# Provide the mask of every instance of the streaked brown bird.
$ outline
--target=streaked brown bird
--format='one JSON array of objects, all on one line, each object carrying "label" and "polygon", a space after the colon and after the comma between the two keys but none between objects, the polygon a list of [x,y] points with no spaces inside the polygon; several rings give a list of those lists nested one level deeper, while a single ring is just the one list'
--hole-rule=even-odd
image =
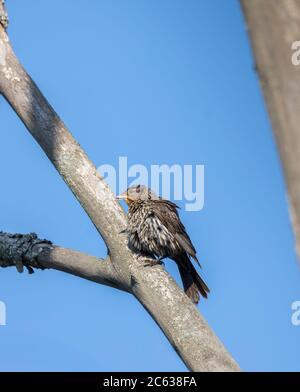
[{"label": "streaked brown bird", "polygon": [[169,258],[175,261],[179,269],[185,292],[196,305],[199,301],[201,295],[206,298],[210,290],[197,272],[190,259],[191,257],[200,265],[196,256],[196,251],[184,226],[180,220],[177,210],[178,206],[172,202],[158,196],[148,188],[142,185],[138,185],[129,188],[116,198],[125,200],[129,208],[128,215],[128,226],[126,230],[128,237],[128,247],[134,252],[138,254],[156,259],[156,263],[160,263],[165,258]]}]

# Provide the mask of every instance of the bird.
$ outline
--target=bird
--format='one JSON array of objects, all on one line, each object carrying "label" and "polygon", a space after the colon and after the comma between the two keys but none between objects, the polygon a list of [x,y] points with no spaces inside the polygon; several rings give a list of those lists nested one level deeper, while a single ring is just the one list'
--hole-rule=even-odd
[{"label": "bird", "polygon": [[163,264],[162,259],[169,258],[176,262],[182,281],[184,290],[188,297],[196,304],[199,302],[201,296],[207,298],[210,291],[205,282],[198,273],[191,260],[191,258],[201,267],[196,255],[196,250],[185,228],[180,219],[178,212],[179,207],[174,203],[155,194],[150,188],[140,184],[129,187],[124,193],[117,196],[117,200],[124,200],[128,207],[128,219],[127,228],[123,231],[127,233],[128,247],[133,253],[151,258],[156,261],[151,265],[158,264]]}]

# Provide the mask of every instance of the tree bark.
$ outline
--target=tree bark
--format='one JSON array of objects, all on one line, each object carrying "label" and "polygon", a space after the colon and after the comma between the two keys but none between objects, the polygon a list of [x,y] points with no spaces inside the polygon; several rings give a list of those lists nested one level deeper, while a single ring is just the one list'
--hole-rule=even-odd
[{"label": "tree bark", "polygon": [[118,280],[109,258],[105,260],[92,256],[71,250],[62,248],[54,245],[49,241],[40,239],[33,233],[25,235],[21,234],[11,234],[0,232],[0,267],[4,268],[16,266],[18,272],[22,273],[24,265],[28,269],[29,273],[33,273],[34,269],[53,269],[65,272],[81,278],[122,290],[126,291],[126,288],[123,288]]},{"label": "tree bark", "polygon": [[[39,144],[89,216],[107,245],[109,256],[105,263],[110,264],[116,286],[133,294],[151,315],[189,369],[195,371],[238,371],[239,367],[209,327],[190,300],[161,266],[148,267],[127,249],[126,237],[122,232],[126,226],[126,216],[115,197],[85,153],[73,137],[22,66],[13,52],[4,28],[0,26],[0,91],[23,122],[27,129]],[[73,270],[70,264],[70,253],[65,260],[61,250],[55,249],[50,252],[60,269],[82,277],[91,276],[86,265],[75,257]],[[46,258],[38,259],[44,267]],[[99,270],[99,281],[103,276],[103,271]],[[48,261],[48,265],[53,266],[53,260]],[[97,278],[92,274],[93,280]],[[95,263],[91,262],[94,268]]]},{"label": "tree bark", "polygon": [[283,0],[279,1],[269,0],[241,0],[242,6],[249,32],[259,78],[267,107],[269,113],[283,166],[287,186],[291,220],[294,229],[297,254],[300,259],[300,131],[299,127],[300,121],[300,66],[294,65],[292,61],[293,52],[292,47],[293,42],[300,40],[300,0]]}]

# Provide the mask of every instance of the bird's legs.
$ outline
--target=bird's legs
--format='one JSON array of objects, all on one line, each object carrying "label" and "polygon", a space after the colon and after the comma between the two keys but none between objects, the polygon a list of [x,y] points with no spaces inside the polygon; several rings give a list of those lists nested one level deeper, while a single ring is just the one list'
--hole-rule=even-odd
[{"label": "bird's legs", "polygon": [[164,266],[164,262],[162,262],[162,259],[166,257],[160,257],[157,259],[150,255],[146,254],[143,254],[141,253],[137,255],[138,259],[139,259],[143,262],[145,267],[151,266],[149,267],[152,267],[157,265],[161,265]]},{"label": "bird's legs", "polygon": [[158,265],[164,266],[165,265],[164,262],[158,259],[147,259],[145,266],[145,267],[149,266],[152,267]]},{"label": "bird's legs", "polygon": [[160,265],[165,266],[164,262],[162,260],[167,257],[165,256],[161,256],[157,259],[153,258],[149,259],[147,259],[147,264],[144,266],[151,266]]}]

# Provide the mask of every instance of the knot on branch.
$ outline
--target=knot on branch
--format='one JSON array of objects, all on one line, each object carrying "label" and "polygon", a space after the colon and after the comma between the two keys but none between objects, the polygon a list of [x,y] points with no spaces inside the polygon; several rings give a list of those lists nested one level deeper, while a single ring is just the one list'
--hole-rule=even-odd
[{"label": "knot on branch", "polygon": [[4,0],[0,0],[0,23],[4,28],[5,30],[8,26],[9,20],[7,10],[6,12],[5,2]]},{"label": "knot on branch", "polygon": [[7,267],[15,265],[18,271],[18,272],[22,273],[25,266],[30,274],[34,272],[33,268],[42,269],[46,269],[41,265],[39,264],[38,259],[39,254],[47,248],[51,247],[52,243],[49,241],[44,239],[44,240],[39,239],[35,233],[25,234],[11,234],[0,232],[0,267]]}]

